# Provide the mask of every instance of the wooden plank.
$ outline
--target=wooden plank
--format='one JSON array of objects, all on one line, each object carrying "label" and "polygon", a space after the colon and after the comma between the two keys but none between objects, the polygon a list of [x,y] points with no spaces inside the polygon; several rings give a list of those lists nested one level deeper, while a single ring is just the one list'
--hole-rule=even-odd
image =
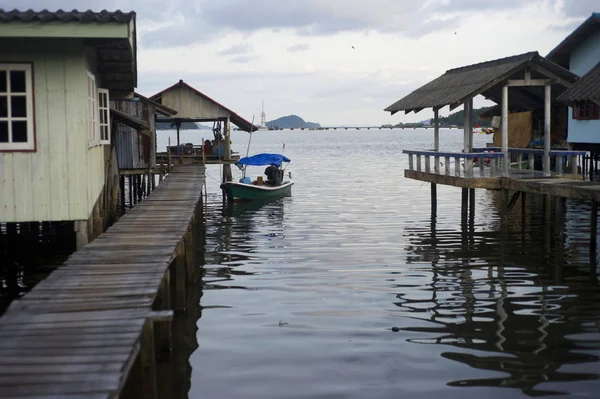
[{"label": "wooden plank", "polygon": [[115,392],[119,389],[120,384],[114,382],[110,384],[105,381],[99,381],[95,382],[84,382],[62,383],[33,384],[29,385],[9,386],[1,387],[2,395],[13,396],[49,395],[79,394],[84,393]]},{"label": "wooden plank", "polygon": [[7,348],[0,348],[0,357],[10,357],[15,356],[24,358],[41,356],[45,357],[66,356],[78,356],[87,357],[108,356],[116,355],[115,356],[125,355],[129,357],[133,344],[126,346],[112,346],[108,345],[103,347],[70,347],[48,348],[29,348],[25,347]]},{"label": "wooden plank", "polygon": [[35,314],[10,314],[5,316],[2,320],[2,325],[21,323],[33,324],[40,323],[55,323],[62,322],[87,321],[106,320],[111,321],[125,319],[131,320],[132,324],[137,324],[142,325],[144,319],[148,317],[152,311],[148,310],[126,310],[116,311],[110,310],[104,311],[82,312],[65,314],[61,313]]},{"label": "wooden plank", "polygon": [[[117,324],[88,326],[64,326],[58,331],[52,326],[45,325],[35,329],[27,328],[21,328],[18,332],[20,336],[37,337],[34,339],[46,339],[45,337],[56,335],[65,336],[65,337],[70,336],[76,337],[80,335],[99,335],[135,333],[139,334],[141,330],[140,326],[122,323]],[[15,332],[15,326],[6,326],[0,328],[0,337],[4,338],[14,336]]]},{"label": "wooden plank", "polygon": [[0,364],[0,375],[14,375],[37,374],[68,374],[91,373],[103,373],[120,372],[123,368],[123,364],[115,363],[106,364],[83,362],[85,363],[65,364],[55,364],[50,368],[45,364]]},{"label": "wooden plank", "polygon": [[26,397],[20,396],[3,396],[3,399],[57,399],[109,399],[113,396],[112,393],[88,393],[86,394],[71,394],[49,395],[43,395],[45,394],[37,395],[27,395]]},{"label": "wooden plank", "polygon": [[99,354],[92,356],[81,355],[65,356],[61,356],[51,355],[47,356],[41,355],[26,355],[0,356],[0,366],[23,365],[29,365],[44,364],[48,365],[61,364],[65,364],[114,363],[123,363],[127,361],[129,354],[105,355]]},{"label": "wooden plank", "polygon": [[91,346],[122,343],[129,342],[136,342],[139,338],[139,331],[132,333],[110,333],[88,334],[73,334],[69,335],[61,334],[49,334],[45,335],[43,340],[39,339],[31,339],[31,336],[10,336],[2,337],[2,342],[0,346],[19,345],[25,342],[30,348],[45,347],[57,347],[64,345],[73,347],[80,346]]}]

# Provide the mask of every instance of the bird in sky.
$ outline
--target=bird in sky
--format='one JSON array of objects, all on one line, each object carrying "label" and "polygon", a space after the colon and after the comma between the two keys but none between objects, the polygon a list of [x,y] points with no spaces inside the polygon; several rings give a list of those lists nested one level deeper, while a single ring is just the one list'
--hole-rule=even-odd
[{"label": "bird in sky", "polygon": [[354,46],[351,46],[353,50],[354,48],[355,50]]}]

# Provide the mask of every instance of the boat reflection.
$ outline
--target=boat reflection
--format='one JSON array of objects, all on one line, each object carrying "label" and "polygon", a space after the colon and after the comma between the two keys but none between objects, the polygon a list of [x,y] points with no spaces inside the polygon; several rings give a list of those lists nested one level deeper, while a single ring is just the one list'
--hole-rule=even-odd
[{"label": "boat reflection", "polygon": [[205,274],[203,282],[205,289],[245,289],[245,287],[232,284],[235,275],[253,275],[252,268],[247,266],[264,263],[265,259],[259,252],[283,245],[283,241],[285,237],[283,223],[285,198],[279,198],[274,200],[260,200],[245,202],[226,202],[220,205],[220,210],[213,209],[207,212],[208,222],[208,229]]},{"label": "boat reflection", "polygon": [[[427,327],[401,327],[397,329],[416,334],[407,341],[417,344],[443,345],[449,347],[440,356],[477,369],[503,373],[504,376],[449,381],[448,386],[465,387],[498,387],[517,388],[527,395],[535,396],[565,393],[556,388],[560,382],[595,380],[600,378],[597,370],[590,368],[597,365],[600,342],[597,336],[600,325],[600,300],[595,273],[595,258],[586,264],[576,256],[577,248],[570,248],[578,239],[566,244],[550,234],[543,234],[545,207],[527,208],[526,218],[517,212],[500,230],[479,229],[473,223],[463,222],[459,229],[445,225],[439,226],[434,214],[430,220],[414,224],[430,228],[405,228],[407,262],[415,268],[431,273],[431,283],[416,294],[414,289],[406,290],[401,285],[395,304],[405,316],[432,322]],[[573,237],[586,233],[573,228],[568,233]],[[419,264],[428,264],[420,269]]]}]

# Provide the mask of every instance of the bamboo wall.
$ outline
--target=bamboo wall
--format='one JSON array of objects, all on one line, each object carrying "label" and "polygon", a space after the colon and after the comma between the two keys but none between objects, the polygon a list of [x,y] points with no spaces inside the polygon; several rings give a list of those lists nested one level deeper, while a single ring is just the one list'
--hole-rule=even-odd
[{"label": "bamboo wall", "polygon": [[[508,118],[508,144],[509,148],[526,148],[532,139],[532,124],[533,120],[531,111],[525,112],[509,113]],[[502,143],[502,134],[501,130],[497,130],[494,135],[494,146],[501,147]]]}]

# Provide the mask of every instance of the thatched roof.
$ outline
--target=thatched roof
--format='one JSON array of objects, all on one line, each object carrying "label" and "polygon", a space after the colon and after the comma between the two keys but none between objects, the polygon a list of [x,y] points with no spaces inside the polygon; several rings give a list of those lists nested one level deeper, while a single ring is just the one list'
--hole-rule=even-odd
[{"label": "thatched roof", "polygon": [[[542,57],[536,52],[527,53],[449,70],[441,76],[418,89],[386,108],[392,115],[403,110],[407,113],[413,111],[417,112],[426,108],[441,108],[447,105],[456,106],[477,95],[482,94],[489,99],[498,103],[501,101],[501,85],[510,78],[523,79],[524,69],[532,69],[532,79],[544,78],[548,80],[548,74],[552,75],[562,81],[564,85],[560,92],[577,79],[576,75]],[[536,88],[520,88],[523,93],[509,96],[509,100],[514,104],[518,102],[520,106],[533,108],[543,103],[543,91],[538,94]]]},{"label": "thatched roof", "polygon": [[592,101],[600,105],[600,61],[596,66],[589,71],[578,81],[570,88],[566,90],[563,94],[559,96],[558,100],[570,105],[572,105],[578,102],[588,101]]}]

